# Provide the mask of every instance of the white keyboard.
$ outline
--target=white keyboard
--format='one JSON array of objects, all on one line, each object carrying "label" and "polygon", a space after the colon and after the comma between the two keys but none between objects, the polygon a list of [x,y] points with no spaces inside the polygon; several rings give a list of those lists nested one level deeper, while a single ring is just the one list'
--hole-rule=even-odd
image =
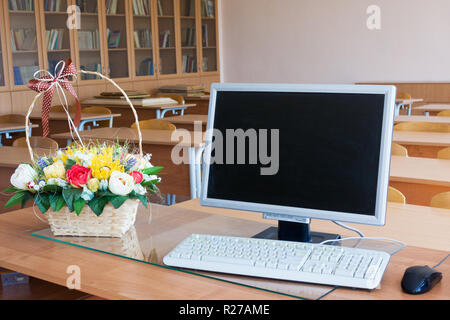
[{"label": "white keyboard", "polygon": [[195,234],[187,238],[168,254],[164,257],[163,262],[168,266],[224,273],[275,279],[279,279],[318,284],[359,288],[373,289],[378,288],[391,256],[384,252],[372,250],[335,246],[273,240],[246,238],[212,235],[201,235]]}]

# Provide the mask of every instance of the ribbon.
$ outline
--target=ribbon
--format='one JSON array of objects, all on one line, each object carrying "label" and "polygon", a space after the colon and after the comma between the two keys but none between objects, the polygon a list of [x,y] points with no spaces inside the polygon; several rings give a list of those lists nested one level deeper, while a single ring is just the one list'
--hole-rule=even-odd
[{"label": "ribbon", "polygon": [[[49,72],[45,70],[39,70],[34,75],[34,79],[31,79],[28,83],[29,88],[39,93],[44,92],[42,111],[42,118],[43,136],[44,138],[48,136],[50,132],[49,123],[49,115],[55,89],[63,91],[63,88],[70,93],[75,98],[76,104],[76,113],[74,121],[75,126],[79,127],[81,120],[81,105],[76,93],[72,85],[71,77],[76,77],[77,71],[70,58],[66,62],[60,61],[55,68],[55,77]],[[43,73],[47,74],[43,76],[39,76]]]}]

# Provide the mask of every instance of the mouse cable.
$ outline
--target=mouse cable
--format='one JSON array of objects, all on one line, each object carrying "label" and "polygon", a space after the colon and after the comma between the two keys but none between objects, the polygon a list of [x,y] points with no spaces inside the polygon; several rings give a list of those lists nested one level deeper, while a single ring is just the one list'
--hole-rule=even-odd
[{"label": "mouse cable", "polygon": [[383,240],[388,241],[395,242],[401,245],[401,247],[393,252],[392,254],[391,252],[391,256],[395,255],[395,254],[404,249],[407,245],[403,242],[396,240],[388,238],[380,237],[346,237],[348,238],[336,239],[323,241],[320,245],[323,245],[327,243],[332,243],[347,240],[365,240],[363,239],[372,240]]},{"label": "mouse cable", "polygon": [[441,265],[450,255],[449,253],[444,259],[435,266],[431,269],[435,269]]}]

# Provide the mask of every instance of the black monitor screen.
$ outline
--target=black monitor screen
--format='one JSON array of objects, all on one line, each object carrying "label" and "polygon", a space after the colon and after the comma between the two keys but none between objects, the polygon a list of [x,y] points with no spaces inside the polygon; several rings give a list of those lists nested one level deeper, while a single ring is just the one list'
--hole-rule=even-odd
[{"label": "black monitor screen", "polygon": [[218,91],[216,100],[214,124],[215,129],[207,193],[208,198],[256,203],[370,215],[375,213],[385,96],[383,94],[250,92]]}]

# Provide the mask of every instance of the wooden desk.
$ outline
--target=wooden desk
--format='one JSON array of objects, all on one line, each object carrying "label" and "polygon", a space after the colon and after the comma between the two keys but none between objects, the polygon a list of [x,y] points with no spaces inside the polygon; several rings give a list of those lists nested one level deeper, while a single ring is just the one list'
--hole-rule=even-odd
[{"label": "wooden desk", "polygon": [[422,132],[396,131],[394,130],[393,137],[393,142],[397,143],[402,145],[408,149],[409,156],[413,157],[417,157],[436,158],[438,152],[442,149],[450,146],[450,133]]},{"label": "wooden desk", "polygon": [[[143,120],[164,118],[166,113],[170,112],[173,114],[179,114],[183,115],[186,110],[196,107],[196,104],[186,104],[182,105],[176,104],[165,104],[153,105],[145,102],[149,99],[131,99],[133,105],[137,111],[139,120]],[[118,113],[124,115],[116,120],[115,126],[120,127],[130,127],[135,121],[134,116],[126,100],[122,99],[88,99],[81,102],[83,106],[94,106],[92,105],[104,106],[113,110]]]},{"label": "wooden desk", "polygon": [[[76,264],[82,272],[81,291],[106,299],[161,299],[192,300],[203,299],[226,300],[242,300],[294,299],[282,295],[207,278],[143,263],[31,236],[30,232],[48,227],[35,217],[29,208],[0,216],[0,266],[12,270],[64,286],[68,278],[67,267]],[[430,292],[422,296],[405,295],[400,288],[400,281],[405,269],[413,265],[435,265],[446,256],[449,252],[413,247],[408,247],[399,253],[393,256],[382,282],[380,290],[370,292],[359,290],[338,289],[327,295],[327,299],[450,299],[450,265],[448,261],[440,266],[439,270],[444,273],[443,281]],[[431,221],[420,218],[421,232],[413,236],[426,238],[426,234],[431,233],[432,228],[422,228]],[[177,208],[167,208],[167,214],[174,214],[173,210],[177,210],[177,216],[182,219],[184,210]],[[399,227],[405,233],[404,220]]]},{"label": "wooden desk", "polygon": [[185,97],[185,102],[191,104],[189,103],[193,103],[197,104],[197,107],[186,110],[185,114],[206,114],[206,116],[209,112],[210,98],[209,94],[204,96],[198,97]]},{"label": "wooden desk", "polygon": [[187,114],[183,116],[166,117],[164,120],[168,121],[174,124],[177,128],[178,129],[185,129],[190,131],[194,131],[195,127],[195,123],[201,123],[202,129],[205,132],[208,120],[208,115]]},{"label": "wooden desk", "polygon": [[394,120],[395,123],[410,122],[420,122],[437,123],[450,124],[450,117],[446,117],[428,116],[396,116]]},{"label": "wooden desk", "polygon": [[449,110],[450,108],[450,104],[429,104],[417,107],[416,107],[412,110],[420,112],[426,115],[426,116],[435,115],[440,112],[442,111]]},{"label": "wooden desk", "polygon": [[[4,133],[6,139],[12,139],[11,134],[12,133],[25,132],[25,122],[23,123],[0,123],[0,146],[4,145],[3,144],[2,138]],[[40,127],[36,124],[32,124],[31,126],[30,124],[30,137],[32,134],[32,129]]]},{"label": "wooden desk", "polygon": [[[158,186],[163,193],[167,193],[179,195],[189,195],[194,199],[197,195],[196,187],[199,179],[196,175],[200,175],[200,166],[196,166],[196,160],[203,151],[204,147],[202,134],[198,134],[187,132],[191,136],[180,139],[178,134],[184,135],[184,133],[161,130],[142,130],[143,146],[144,152],[152,154],[152,158],[151,162],[155,165],[164,167],[164,172],[167,175],[162,176],[162,183]],[[81,139],[118,140],[121,142],[127,141],[136,144],[138,141],[138,134],[135,129],[125,128],[101,128],[80,132]],[[177,144],[180,148],[181,154],[184,158],[184,163],[177,165],[172,160],[172,151]],[[52,138],[63,143],[68,139],[72,138],[71,133],[52,134]]]},{"label": "wooden desk", "polygon": [[398,116],[400,113],[400,109],[405,106],[409,106],[408,115],[411,115],[412,108],[412,104],[420,102],[422,102],[425,100],[418,98],[413,98],[411,99],[396,99],[395,114],[396,115]]},{"label": "wooden desk", "polygon": [[398,189],[405,195],[407,203],[425,206],[429,206],[433,196],[440,193],[450,191],[450,160],[431,159],[425,158],[403,157],[393,156],[391,161],[390,182],[391,186]]}]

